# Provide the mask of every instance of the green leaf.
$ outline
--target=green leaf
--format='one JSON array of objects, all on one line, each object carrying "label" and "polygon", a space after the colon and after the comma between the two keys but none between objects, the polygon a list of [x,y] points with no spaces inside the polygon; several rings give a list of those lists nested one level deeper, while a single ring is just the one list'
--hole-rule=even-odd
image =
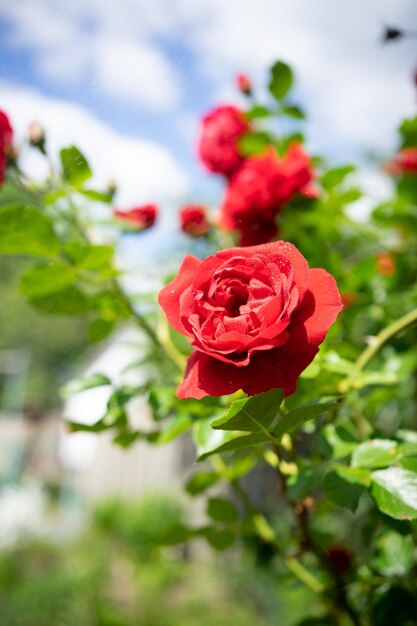
[{"label": "green leaf", "polygon": [[413,457],[406,457],[402,459],[401,459],[400,463],[402,467],[406,469],[417,473],[417,457],[415,456]]},{"label": "green leaf", "polygon": [[84,313],[92,309],[92,305],[88,298],[78,289],[74,286],[70,286],[63,290],[40,297],[32,298],[30,303],[36,308],[47,314],[58,314],[71,315]]},{"label": "green leaf", "polygon": [[297,500],[301,500],[311,493],[316,488],[322,483],[324,468],[314,467],[301,470],[299,472],[288,477],[288,494],[291,499]]},{"label": "green leaf", "polygon": [[79,189],[78,192],[86,197],[90,199],[108,204],[111,203],[114,195],[111,191],[100,191],[89,189]]},{"label": "green leaf", "polygon": [[81,185],[86,181],[91,178],[92,172],[88,163],[85,157],[76,146],[71,146],[67,148],[63,148],[60,152],[60,156],[63,172],[64,179],[73,186],[77,187]]},{"label": "green leaf", "polygon": [[413,545],[411,537],[404,537],[395,532],[389,531],[377,540],[376,547],[377,556],[373,559],[372,566],[379,572],[385,576],[405,576],[413,564]]},{"label": "green leaf", "polygon": [[211,425],[214,429],[243,431],[254,432],[265,432],[276,417],[279,408],[283,399],[283,391],[280,389],[271,389],[273,390],[233,402],[225,416],[213,421]]},{"label": "green leaf", "polygon": [[58,260],[33,267],[23,274],[20,284],[20,290],[23,295],[30,297],[38,297],[60,291],[73,283],[76,277],[74,269],[63,261]]},{"label": "green leaf", "polygon": [[89,323],[87,331],[90,341],[95,342],[101,341],[110,335],[113,331],[116,325],[116,319],[109,319],[97,318]]},{"label": "green leaf", "polygon": [[111,380],[106,376],[102,374],[98,373],[87,377],[78,378],[71,381],[65,385],[61,389],[61,394],[63,397],[67,397],[76,393],[82,392],[82,391],[97,387],[111,385]]},{"label": "green leaf", "polygon": [[215,484],[220,480],[220,476],[214,472],[204,471],[199,471],[194,474],[188,482],[186,486],[186,490],[190,495],[194,496],[199,494],[203,492],[207,489]]},{"label": "green leaf", "polygon": [[126,448],[130,446],[143,435],[138,431],[132,431],[126,430],[121,432],[113,438],[113,442],[117,445],[121,446],[122,448]]},{"label": "green leaf", "polygon": [[60,243],[54,232],[50,219],[36,208],[31,206],[15,204],[0,207],[0,253],[7,254],[18,254],[37,257],[52,258],[58,256],[60,249]]},{"label": "green leaf", "polygon": [[269,86],[269,91],[276,99],[280,100],[286,96],[293,83],[293,74],[291,68],[285,63],[281,61],[277,61],[271,68],[271,74]]},{"label": "green leaf", "polygon": [[107,245],[93,245],[84,243],[77,241],[69,241],[66,246],[66,251],[73,263],[77,265],[80,269],[87,270],[97,270],[102,268],[108,266],[112,259],[114,254],[114,247]]},{"label": "green leaf", "polygon": [[271,111],[266,107],[262,105],[256,104],[252,106],[252,108],[245,112],[245,116],[249,121],[260,118],[265,118],[270,116],[271,115]]},{"label": "green leaf", "polygon": [[257,154],[263,153],[267,147],[271,145],[272,142],[270,137],[267,133],[263,132],[253,132],[251,133],[245,133],[238,141],[238,149],[239,153],[243,156],[251,156]]},{"label": "green leaf", "polygon": [[273,430],[274,437],[280,437],[285,433],[308,420],[318,417],[327,412],[339,407],[341,403],[331,402],[332,403],[313,404],[300,407],[284,415]]},{"label": "green leaf", "polygon": [[410,119],[405,119],[402,123],[399,130],[402,140],[402,147],[413,147],[417,145],[417,116]]},{"label": "green leaf", "polygon": [[[263,433],[252,433],[252,434],[241,436],[234,436],[220,445],[208,451],[201,454],[197,459],[198,461],[202,461],[214,454],[225,452],[238,450],[260,444],[270,442],[270,439]],[[228,434],[230,438],[231,433],[223,433]]]},{"label": "green leaf", "polygon": [[235,542],[236,536],[234,532],[229,529],[224,529],[208,528],[204,530],[204,535],[211,546],[212,547],[218,550],[224,550],[230,547]]},{"label": "green leaf", "polygon": [[322,428],[322,435],[328,447],[332,457],[335,459],[343,458],[351,454],[357,447],[358,443],[351,433],[341,426],[336,426],[333,424],[328,424]]},{"label": "green leaf", "polygon": [[323,485],[327,497],[340,506],[345,507],[354,512],[357,508],[360,497],[365,490],[364,486],[348,480],[335,470],[331,470],[324,478]]},{"label": "green leaf", "polygon": [[379,439],[374,439],[372,440],[363,442],[353,451],[351,463],[353,467],[367,467],[372,468],[385,467],[391,465],[399,457],[399,452],[396,441]]},{"label": "green leaf", "polygon": [[323,187],[328,190],[332,189],[342,183],[348,175],[355,171],[356,168],[352,165],[348,165],[342,166],[336,168],[330,169],[322,176],[321,182]]},{"label": "green leaf", "polygon": [[295,105],[291,105],[293,106],[288,106],[284,107],[281,109],[281,113],[287,116],[291,117],[295,119],[303,119],[305,118],[305,114],[303,110],[299,107]]},{"label": "green leaf", "polygon": [[160,445],[165,444],[173,440],[181,434],[186,431],[190,428],[193,422],[192,418],[188,415],[184,414],[179,414],[173,416],[169,421],[168,425],[160,432],[156,441]]},{"label": "green leaf", "polygon": [[215,521],[226,523],[231,523],[235,522],[238,518],[238,512],[235,506],[228,500],[221,498],[215,497],[217,498],[209,498],[207,505],[207,514]]},{"label": "green leaf", "polygon": [[386,514],[396,519],[405,520],[417,519],[417,474],[408,470],[397,467],[392,467],[385,469],[376,471],[372,473],[372,477],[371,494],[380,510]]}]

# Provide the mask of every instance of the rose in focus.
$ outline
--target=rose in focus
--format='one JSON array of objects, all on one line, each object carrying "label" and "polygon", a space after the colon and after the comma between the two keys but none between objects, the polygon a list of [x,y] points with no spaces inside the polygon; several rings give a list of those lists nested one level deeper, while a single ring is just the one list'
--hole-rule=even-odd
[{"label": "rose in focus", "polygon": [[10,121],[8,117],[5,112],[0,110],[0,183],[4,182],[4,174],[8,161],[12,156],[13,149],[12,145],[13,139],[13,130],[11,126]]},{"label": "rose in focus", "polygon": [[202,162],[210,171],[223,174],[229,177],[235,171],[242,161],[242,158],[238,151],[237,144],[238,140],[243,134],[249,130],[249,125],[243,112],[234,106],[218,106],[203,117],[198,149],[199,154]]},{"label": "rose in focus", "polygon": [[200,237],[206,235],[210,229],[210,224],[207,218],[205,207],[197,204],[183,206],[179,213],[181,228],[183,232],[193,237]]},{"label": "rose in focus", "polygon": [[179,398],[201,398],[207,395],[217,396],[229,394],[241,389],[251,396],[274,388],[282,388],[286,395],[293,393],[299,376],[314,358],[327,332],[343,307],[334,278],[323,269],[310,269],[304,257],[291,243],[279,242],[250,247],[226,249],[202,261],[190,255],[186,256],[175,279],[160,291],[159,302],[173,328],[190,338],[194,351],[189,358],[184,378],[176,391]]},{"label": "rose in focus", "polygon": [[269,148],[264,154],[247,158],[229,181],[221,208],[221,224],[225,229],[230,231],[235,230],[239,232],[239,243],[244,246],[265,243],[271,241],[278,233],[276,222],[276,217],[284,204],[297,194],[309,195],[309,184],[313,178],[310,157],[299,144],[292,144],[285,155],[281,159],[274,148]]},{"label": "rose in focus", "polygon": [[147,229],[153,226],[157,218],[158,212],[156,205],[152,204],[148,204],[141,206],[126,210],[116,209],[114,212],[114,217],[119,220],[128,224],[130,228],[139,231]]}]

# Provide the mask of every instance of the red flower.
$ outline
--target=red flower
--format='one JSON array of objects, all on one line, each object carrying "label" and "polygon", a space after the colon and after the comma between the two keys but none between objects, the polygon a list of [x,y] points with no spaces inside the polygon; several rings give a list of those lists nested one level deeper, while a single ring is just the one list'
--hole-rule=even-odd
[{"label": "red flower", "polygon": [[191,236],[198,237],[206,235],[210,229],[210,225],[206,213],[205,207],[201,205],[193,204],[191,205],[187,205],[182,208],[179,213],[182,231]]},{"label": "red flower", "polygon": [[405,148],[398,153],[393,159],[386,164],[386,169],[390,175],[399,175],[407,173],[412,173],[417,174],[417,147],[411,147],[409,148]]},{"label": "red flower", "polygon": [[327,549],[327,555],[329,560],[332,567],[336,572],[340,574],[344,574],[348,572],[352,567],[352,553],[343,546],[335,545]]},{"label": "red flower", "polygon": [[7,164],[8,159],[12,156],[12,150],[13,130],[10,123],[9,119],[5,112],[0,110],[0,183],[2,183],[4,179],[4,174]]},{"label": "red flower", "polygon": [[305,259],[293,245],[282,241],[272,243],[248,248],[233,248],[220,251],[202,261],[190,255],[186,256],[175,279],[160,291],[159,302],[173,328],[191,339],[194,351],[189,358],[184,378],[177,391],[178,398],[201,398],[207,395],[218,396],[232,393],[240,389],[250,395],[281,387],[287,395],[294,392],[297,380],[301,373],[313,359],[329,328],[343,307],[334,278],[322,269],[310,269]]},{"label": "red flower", "polygon": [[380,275],[390,278],[395,272],[396,268],[396,264],[393,255],[387,252],[381,252],[377,254],[377,269]]},{"label": "red flower", "polygon": [[153,204],[148,204],[128,210],[124,210],[116,209],[114,212],[114,217],[120,220],[127,222],[129,226],[137,230],[144,230],[152,227],[156,220],[157,219],[158,211],[157,207]]},{"label": "red flower", "polygon": [[276,216],[284,204],[296,194],[305,192],[309,193],[310,188],[308,184],[314,176],[311,169],[310,158],[299,144],[292,144],[284,157],[280,158],[275,150],[271,147],[262,155],[246,159],[230,181],[221,208],[221,223],[228,230],[238,230],[240,234],[240,244],[245,246],[268,242],[276,236],[278,231],[275,221]]},{"label": "red flower", "polygon": [[236,76],[236,81],[238,88],[242,93],[246,95],[250,95],[252,91],[252,88],[251,83],[249,77],[245,74],[241,73]]},{"label": "red flower", "polygon": [[203,163],[210,171],[224,174],[229,176],[234,172],[241,162],[242,158],[238,152],[237,147],[237,139],[249,130],[249,125],[245,118],[244,113],[234,106],[221,106],[214,109],[202,118],[202,127],[198,147],[200,158]]}]

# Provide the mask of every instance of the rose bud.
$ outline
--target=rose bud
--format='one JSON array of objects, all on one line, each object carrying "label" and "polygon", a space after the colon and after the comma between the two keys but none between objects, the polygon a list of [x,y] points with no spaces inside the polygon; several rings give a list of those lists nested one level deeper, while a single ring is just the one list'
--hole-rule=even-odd
[{"label": "rose bud", "polygon": [[248,96],[251,95],[252,91],[251,83],[249,77],[245,74],[241,73],[236,76],[236,81],[238,88],[243,94]]},{"label": "rose bud", "polygon": [[377,269],[379,273],[383,276],[388,278],[392,276],[395,272],[396,268],[396,264],[393,255],[387,252],[381,252],[377,254]]},{"label": "rose bud", "polygon": [[154,204],[148,204],[128,210],[115,209],[114,213],[114,217],[119,220],[127,223],[129,227],[137,231],[140,231],[148,229],[153,226],[157,218],[158,210]]},{"label": "rose bud", "polygon": [[29,142],[32,146],[42,148],[44,147],[45,139],[45,132],[43,128],[36,120],[30,123],[28,130],[28,134]]},{"label": "rose bud", "polygon": [[210,229],[210,224],[207,218],[205,207],[201,205],[194,204],[190,205],[187,205],[182,208],[179,213],[181,226],[183,232],[193,237],[198,237],[206,235]]},{"label": "rose bud", "polygon": [[417,174],[417,147],[403,148],[393,159],[387,162],[385,168],[388,173],[392,175],[401,175],[407,173]]},{"label": "rose bud", "polygon": [[340,574],[344,574],[348,572],[352,567],[352,556],[351,552],[344,547],[339,545],[335,545],[330,547],[327,551],[327,555],[329,560],[332,567],[336,572]]},{"label": "rose bud", "polygon": [[207,169],[213,172],[220,173],[230,177],[242,162],[242,156],[239,154],[237,144],[240,137],[249,130],[249,124],[245,117],[244,112],[233,106],[220,106],[211,111],[203,117],[198,147],[200,159]]},{"label": "rose bud", "polygon": [[174,280],[160,291],[158,300],[171,326],[190,339],[194,351],[189,358],[184,377],[177,390],[177,397],[182,399],[231,394],[241,389],[249,395],[265,392],[273,388],[282,388],[286,396],[294,392],[299,375],[313,360],[330,327],[343,307],[334,278],[323,269],[310,269],[306,260],[292,244],[281,241],[244,248],[233,248],[220,251],[202,261],[191,255],[186,256]]},{"label": "rose bud", "polygon": [[10,121],[7,115],[4,111],[0,110],[0,185],[4,180],[4,173],[8,163],[12,162],[17,158],[17,154],[13,148],[13,130],[11,126]]}]

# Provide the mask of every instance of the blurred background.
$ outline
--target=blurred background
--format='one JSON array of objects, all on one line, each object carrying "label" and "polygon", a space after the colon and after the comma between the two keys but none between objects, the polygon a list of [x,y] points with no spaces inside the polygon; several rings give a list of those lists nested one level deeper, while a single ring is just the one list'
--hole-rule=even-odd
[{"label": "blurred background", "polygon": [[[411,79],[417,67],[416,39],[405,40],[400,46],[383,46],[382,37],[386,25],[417,28],[414,0],[353,0],[341,4],[328,0],[171,0],[103,2],[98,0],[2,0],[0,6],[0,106],[12,118],[18,148],[32,120],[45,125],[50,153],[55,154],[61,146],[76,143],[85,154],[96,172],[96,185],[117,184],[116,205],[125,208],[141,202],[158,202],[162,216],[157,227],[137,238],[124,237],[119,250],[119,263],[128,270],[129,287],[138,291],[153,283],[152,267],[174,251],[180,259],[184,245],[183,235],[172,236],[177,207],[189,199],[215,207],[222,185],[204,172],[197,161],[195,147],[199,120],[203,112],[219,102],[240,103],[234,82],[237,72],[245,71],[262,93],[268,68],[277,57],[289,62],[297,73],[296,99],[309,112],[305,130],[310,150],[338,164],[352,160],[362,165],[361,183],[372,200],[385,198],[390,182],[378,172],[378,162],[395,151],[395,128],[399,119],[415,111],[415,88]],[[58,389],[75,376],[103,374],[117,380],[133,357],[136,337],[126,328],[109,342],[88,349],[84,319],[46,318],[36,312],[18,295],[18,278],[27,261],[1,257],[0,264],[0,622],[2,626],[165,626],[182,625],[263,624],[294,624],[311,611],[309,591],[289,587],[277,595],[253,557],[244,551],[223,557],[210,558],[202,546],[190,551],[158,547],[162,538],[188,514],[199,518],[203,513],[179,494],[194,456],[187,441],[178,440],[159,450],[139,443],[125,451],[114,446],[107,434],[68,433],[61,417],[92,424],[102,414],[109,395],[102,387],[63,399]],[[45,174],[45,162],[34,151],[21,154],[21,167],[35,178]],[[148,420],[145,405],[131,408],[141,421]],[[363,200],[356,210],[366,212]]]}]

